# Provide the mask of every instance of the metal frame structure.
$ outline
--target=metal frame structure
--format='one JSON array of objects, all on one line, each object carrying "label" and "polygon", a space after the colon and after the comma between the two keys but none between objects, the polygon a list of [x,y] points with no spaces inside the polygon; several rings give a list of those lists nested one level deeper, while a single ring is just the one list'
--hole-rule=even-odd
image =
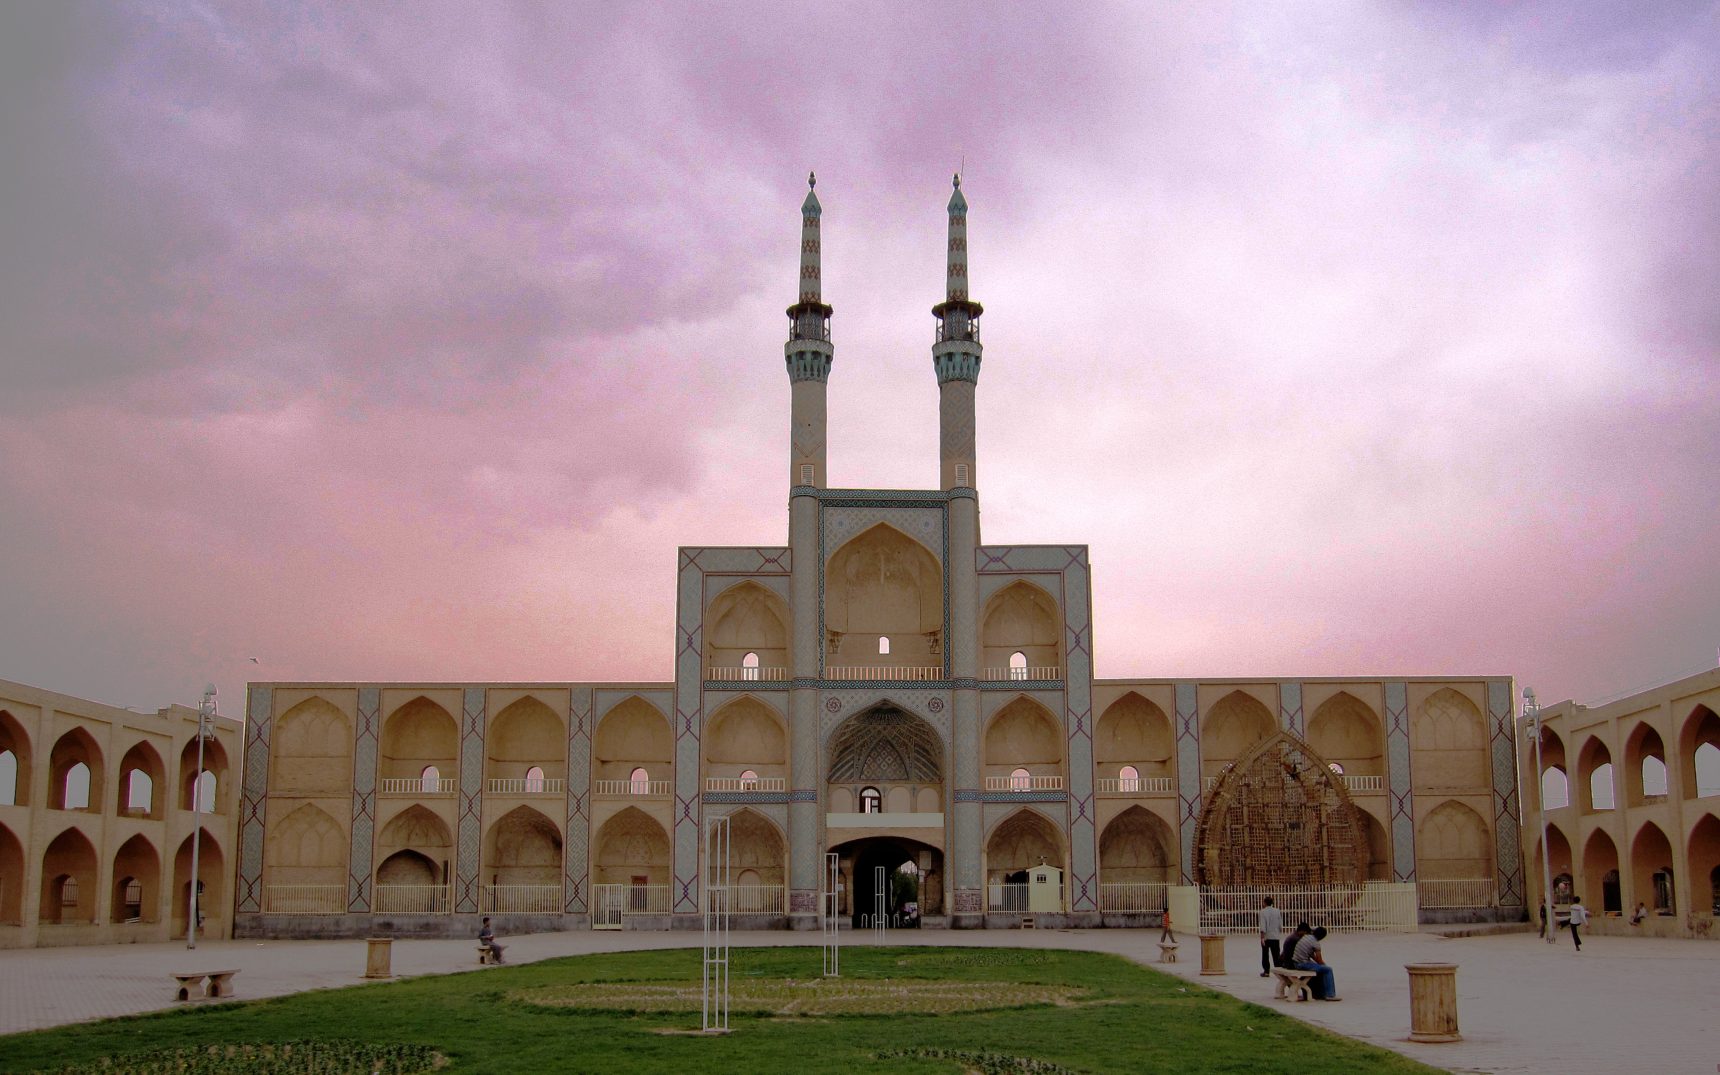
[{"label": "metal frame structure", "polygon": [[701,875],[701,906],[703,910],[704,934],[702,984],[702,1031],[709,1033],[725,1033],[729,1031],[730,991],[730,913],[728,896],[731,879],[731,850],[729,817],[706,818],[704,836],[705,862]]},{"label": "metal frame structure", "polygon": [[823,977],[840,977],[840,858],[837,853],[831,852],[825,855],[826,868],[821,879],[824,889],[820,894],[821,933],[823,948]]},{"label": "metal frame structure", "polygon": [[885,943],[889,897],[888,887],[892,872],[886,867],[881,865],[874,868],[875,882],[873,926],[874,942],[881,945]]}]

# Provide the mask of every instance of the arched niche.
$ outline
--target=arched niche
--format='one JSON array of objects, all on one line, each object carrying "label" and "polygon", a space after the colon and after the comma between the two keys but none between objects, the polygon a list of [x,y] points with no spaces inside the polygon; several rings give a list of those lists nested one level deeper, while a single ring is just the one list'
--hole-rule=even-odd
[{"label": "arched niche", "polygon": [[[1545,845],[1547,849],[1547,861],[1553,875],[1558,876],[1571,874],[1574,860],[1572,846],[1564,831],[1557,824],[1547,823],[1547,837]],[[1542,841],[1537,837],[1531,863],[1541,863]]]},{"label": "arched niche", "polygon": [[775,711],[757,699],[747,695],[735,699],[720,707],[706,724],[701,740],[701,748],[707,777],[735,778],[749,770],[761,777],[787,777],[787,730]]},{"label": "arched niche", "polygon": [[[1024,580],[1018,580],[1002,588],[986,602],[981,621],[982,667],[988,670],[987,678],[1062,678],[1062,619],[1056,603],[1044,589]],[[1043,667],[1056,670],[1052,677],[1026,671]],[[1021,654],[1020,671],[1009,671],[1015,654]]]},{"label": "arched niche", "polygon": [[1048,709],[1029,697],[1020,696],[1003,706],[988,722],[984,736],[984,775],[993,780],[1009,777],[1018,768],[1025,768],[1032,777],[1064,777],[1064,738],[1058,722]]},{"label": "arched niche", "polygon": [[593,745],[597,780],[629,781],[635,768],[644,767],[652,780],[672,779],[673,739],[668,718],[656,707],[635,694],[621,702],[602,716],[596,728]]},{"label": "arched niche", "polygon": [[1590,735],[1583,743],[1578,752],[1578,777],[1576,783],[1576,791],[1582,812],[1612,810],[1616,806],[1610,750],[1599,737]]},{"label": "arched niche", "polygon": [[1203,777],[1215,777],[1230,764],[1273,736],[1277,730],[1276,720],[1264,704],[1244,691],[1236,690],[1222,697],[1208,712],[1202,725],[1200,750]]},{"label": "arched niche", "polygon": [[1675,868],[1671,845],[1663,830],[1652,822],[1646,822],[1639,829],[1631,844],[1631,872],[1638,899],[1657,912],[1673,913],[1677,911],[1672,882]]},{"label": "arched niche", "polygon": [[157,921],[160,896],[160,858],[156,848],[140,833],[125,841],[115,855],[112,874],[113,886],[110,919],[116,923],[136,921]]},{"label": "arched niche", "polygon": [[[225,813],[231,766],[226,750],[212,734],[203,741],[203,763],[201,784],[204,790],[203,813]],[[178,805],[180,809],[191,811],[196,808],[193,797],[199,784],[198,755],[198,741],[194,735],[180,753]]]},{"label": "arched niche", "polygon": [[1101,832],[1099,843],[1100,884],[1174,884],[1177,879],[1177,839],[1165,821],[1139,806],[1131,806],[1112,819]]},{"label": "arched niche", "polygon": [[[886,701],[848,718],[830,736],[828,783],[831,802],[837,801],[840,790],[857,797],[862,787],[875,787],[885,799],[895,786],[908,790],[917,812],[937,812],[943,808],[943,743],[937,732],[920,717]],[[933,794],[937,805],[929,811],[923,807],[930,804]]]},{"label": "arched niche", "polygon": [[1667,788],[1664,744],[1658,730],[1646,722],[1638,722],[1626,738],[1624,774],[1628,806],[1639,806],[1665,796]]},{"label": "arched niche", "polygon": [[1205,801],[1196,826],[1195,867],[1198,883],[1213,886],[1264,885],[1316,887],[1355,887],[1365,879],[1368,855],[1356,808],[1330,763],[1289,732],[1279,731],[1259,743],[1226,768]]},{"label": "arched niche", "polygon": [[116,812],[122,816],[137,816],[158,819],[164,816],[164,801],[167,791],[165,785],[165,767],[158,753],[148,742],[138,742],[121,757]]},{"label": "arched niche", "polygon": [[[1683,796],[1692,799],[1720,794],[1720,716],[1706,705],[1696,705],[1686,719],[1680,735],[1680,756],[1683,773]],[[1699,879],[1692,877],[1693,885]]]},{"label": "arched niche", "polygon": [[[102,752],[91,735],[81,727],[66,732],[55,743],[50,754],[50,806],[55,809],[100,812],[105,778]],[[91,890],[85,898],[94,899],[96,894]]]},{"label": "arched niche", "polygon": [[44,924],[92,923],[98,920],[100,895],[97,889],[98,861],[94,848],[85,835],[74,827],[62,832],[49,843],[43,855],[39,921]]},{"label": "arched niche", "polygon": [[1025,870],[1043,864],[1065,869],[1063,841],[1056,825],[1036,810],[1024,807],[1007,816],[993,828],[986,842],[986,875],[989,884],[1013,884],[1026,882]]},{"label": "arched niche", "polygon": [[520,806],[508,812],[489,827],[484,840],[484,876],[488,883],[498,886],[521,885],[543,886],[560,884],[562,880],[562,856],[563,844],[558,827],[542,814],[528,806]]},{"label": "arched niche", "polygon": [[627,807],[605,822],[598,831],[593,854],[593,879],[596,884],[660,885],[669,883],[671,854],[668,836],[660,823],[636,807]]},{"label": "arched niche", "polygon": [[396,708],[384,719],[379,747],[379,769],[382,780],[418,781],[427,767],[436,766],[439,775],[451,776],[458,772],[459,733],[457,720],[445,707],[420,694]]},{"label": "arched niche", "polygon": [[25,858],[22,844],[14,832],[4,824],[0,824],[0,925],[23,925],[23,881],[25,870]]},{"label": "arched niche", "polygon": [[[1426,814],[1417,828],[1416,855],[1417,877],[1428,880],[1467,879],[1489,880],[1494,877],[1491,829],[1482,815],[1466,804],[1455,800],[1447,800],[1440,803]],[[1568,844],[1562,861],[1569,863]]]},{"label": "arched niche", "polygon": [[1169,719],[1160,707],[1140,694],[1130,690],[1104,710],[1095,729],[1093,747],[1095,764],[1101,777],[1117,776],[1122,766],[1133,765],[1141,778],[1168,777],[1173,774],[1174,737]]},{"label": "arched niche", "polygon": [[747,580],[730,587],[712,600],[706,612],[704,638],[706,668],[742,668],[749,653],[756,656],[755,666],[761,672],[741,678],[761,678],[764,669],[784,670],[790,666],[791,614],[786,601],[759,583]]},{"label": "arched niche", "polygon": [[1393,877],[1390,837],[1387,829],[1373,813],[1363,806],[1356,805],[1356,814],[1361,831],[1362,843],[1367,852],[1366,879],[1372,881],[1391,881]]},{"label": "arched niche", "polygon": [[[785,842],[781,833],[773,823],[757,812],[749,809],[741,809],[730,815],[730,868],[733,885],[780,886],[785,883]],[[744,875],[748,878],[744,881],[739,879]]]},{"label": "arched niche", "polygon": [[[1602,829],[1595,829],[1584,846],[1582,868],[1582,884],[1589,890],[1601,893],[1601,909],[1603,913],[1622,913],[1622,901],[1618,880],[1620,865],[1618,851],[1610,835]],[[1609,876],[1613,879],[1611,885],[1606,884]]]},{"label": "arched niche", "polygon": [[30,804],[30,777],[32,770],[32,754],[30,738],[20,722],[8,711],[0,709],[0,754],[10,753],[13,757],[9,767],[11,777],[10,784],[0,781],[0,805],[13,805],[26,806]]},{"label": "arched niche", "polygon": [[[449,828],[444,820],[431,810],[420,804],[413,804],[390,819],[380,832],[375,851],[378,863],[377,884],[435,884],[446,880],[451,868],[453,842]],[[429,880],[407,882],[398,878],[409,865],[415,865],[415,860],[405,859],[392,871],[393,877],[386,877],[382,865],[395,856],[408,852],[432,866]]]},{"label": "arched niche", "polygon": [[279,822],[268,827],[265,843],[264,864],[265,885],[344,885],[349,862],[346,829],[315,804],[303,803],[289,813]]},{"label": "arched niche", "polygon": [[1339,691],[1320,705],[1308,719],[1306,739],[1312,749],[1322,757],[1341,766],[1346,776],[1383,776],[1383,731],[1378,717],[1371,707],[1347,691]]},{"label": "arched niche", "polygon": [[[196,851],[197,875],[201,885],[199,908],[202,915],[201,930],[215,936],[224,935],[227,915],[227,872],[224,851],[216,834],[205,828],[201,833],[201,841]],[[194,834],[184,837],[174,857],[171,915],[174,935],[184,935],[187,930],[186,916],[190,907]]]},{"label": "arched niche", "polygon": [[[831,664],[855,666],[930,666],[942,663],[943,582],[940,564],[926,548],[889,525],[880,523],[849,540],[831,556],[825,574],[825,615],[827,656]],[[880,639],[889,639],[887,647],[880,647]]]},{"label": "arched niche", "polygon": [[270,750],[271,775],[269,785],[271,794],[346,796],[351,789],[353,740],[350,720],[333,704],[322,697],[311,697],[291,707],[276,722]]},{"label": "arched niche", "polygon": [[1410,733],[1413,761],[1411,771],[1414,787],[1418,793],[1423,791],[1490,788],[1489,740],[1485,720],[1480,710],[1467,696],[1451,687],[1438,689],[1416,706],[1411,716]]},{"label": "arched niche", "polygon": [[1716,888],[1716,881],[1720,879],[1720,818],[1713,813],[1705,813],[1692,829],[1688,845],[1688,866],[1690,873],[1692,912],[1698,915],[1715,916],[1720,914],[1720,888]]},{"label": "arched niche", "polygon": [[533,767],[541,768],[548,779],[559,781],[565,778],[567,729],[561,718],[547,705],[538,699],[529,695],[518,699],[501,710],[492,721],[485,741],[486,755],[486,777],[490,780],[525,780]]}]

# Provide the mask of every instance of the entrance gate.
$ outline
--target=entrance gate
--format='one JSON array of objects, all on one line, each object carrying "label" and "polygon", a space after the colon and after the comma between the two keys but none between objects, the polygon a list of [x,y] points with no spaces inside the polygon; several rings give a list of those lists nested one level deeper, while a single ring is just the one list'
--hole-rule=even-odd
[{"label": "entrance gate", "polygon": [[622,928],[622,917],[626,906],[628,885],[622,884],[598,884],[593,886],[594,897],[593,902],[592,929],[613,929],[618,930]]}]

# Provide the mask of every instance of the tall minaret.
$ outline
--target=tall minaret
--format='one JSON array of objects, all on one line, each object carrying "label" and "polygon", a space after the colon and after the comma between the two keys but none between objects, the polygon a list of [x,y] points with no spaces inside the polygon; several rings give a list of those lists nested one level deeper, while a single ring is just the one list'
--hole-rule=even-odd
[{"label": "tall minaret", "polygon": [[960,189],[960,173],[953,177],[954,190],[948,204],[948,244],[945,300],[932,308],[938,324],[932,359],[940,386],[940,433],[941,489],[976,488],[975,461],[975,392],[982,359],[978,320],[983,311],[982,305],[969,299],[967,273],[966,201]]},{"label": "tall minaret", "polygon": [[821,207],[815,192],[816,174],[810,174],[809,191],[803,203],[798,301],[786,311],[792,325],[785,349],[786,364],[791,383],[791,488],[805,486],[822,488],[826,486],[826,384],[833,360],[830,332],[831,307],[821,301]]}]

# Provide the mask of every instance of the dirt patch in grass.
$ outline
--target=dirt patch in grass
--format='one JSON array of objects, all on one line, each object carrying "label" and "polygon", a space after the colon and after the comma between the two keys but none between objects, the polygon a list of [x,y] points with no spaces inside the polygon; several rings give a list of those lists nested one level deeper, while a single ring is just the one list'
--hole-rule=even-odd
[{"label": "dirt patch in grass", "polygon": [[[730,1010],[789,1016],[935,1014],[1015,1008],[1046,1004],[1064,1006],[1076,1003],[1085,990],[1067,986],[999,982],[904,979],[816,979],[732,982]],[[507,993],[508,1000],[535,1006],[644,1012],[688,1012],[701,1010],[703,999],[700,982],[598,982],[531,987]]]},{"label": "dirt patch in grass", "polygon": [[101,1059],[63,1067],[40,1069],[40,1075],[210,1075],[417,1075],[438,1070],[447,1065],[447,1058],[427,1046],[411,1044],[386,1044],[339,1040],[320,1040],[210,1045],[161,1049]]}]

